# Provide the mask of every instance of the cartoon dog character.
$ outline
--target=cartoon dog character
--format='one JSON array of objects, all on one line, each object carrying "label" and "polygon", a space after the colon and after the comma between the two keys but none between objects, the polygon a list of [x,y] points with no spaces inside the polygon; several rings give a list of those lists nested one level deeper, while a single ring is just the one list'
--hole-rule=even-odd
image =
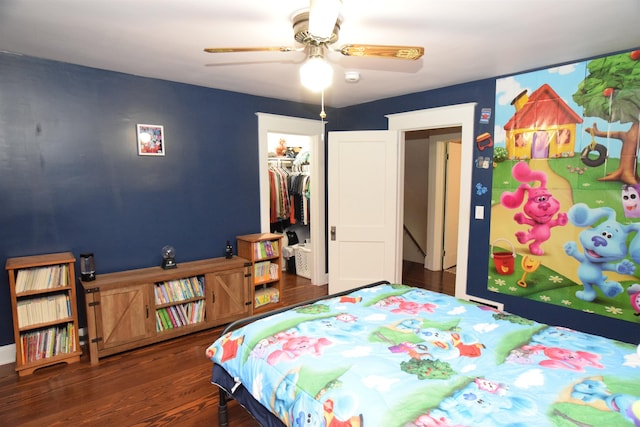
[{"label": "cartoon dog character", "polygon": [[[596,288],[600,289],[605,296],[612,298],[623,291],[622,285],[614,281],[607,281],[607,277],[603,275],[602,271],[615,271],[619,273],[632,275],[635,271],[635,265],[630,261],[626,259],[627,253],[636,263],[640,262],[640,223],[625,225],[616,222],[616,212],[610,207],[589,208],[585,203],[579,203],[569,208],[568,217],[572,224],[578,227],[586,227],[591,226],[603,217],[608,219],[592,228],[587,228],[579,233],[579,239],[584,249],[583,253],[579,253],[576,242],[567,242],[564,246],[565,253],[579,261],[578,276],[583,285],[584,289],[576,292],[576,297],[585,301],[592,302],[596,297]],[[628,234],[636,231],[636,234],[627,247]]]},{"label": "cartoon dog character", "polygon": [[637,411],[640,407],[640,397],[621,393],[611,393],[604,382],[599,379],[586,379],[575,385],[571,393],[571,397],[588,403],[590,402],[603,401],[610,410],[618,412],[630,421],[636,426],[640,426],[640,412]]},{"label": "cartoon dog character", "polygon": [[[531,170],[526,162],[518,162],[512,169],[512,174],[515,179],[522,183],[515,192],[503,192],[501,196],[501,203],[505,208],[516,209],[522,204],[525,194],[529,195],[523,207],[523,212],[519,212],[514,215],[514,220],[519,224],[525,224],[531,226],[528,232],[520,231],[516,232],[515,236],[519,243],[524,244],[530,241],[529,248],[531,255],[544,255],[541,245],[550,238],[552,227],[567,225],[567,213],[559,213],[560,204],[552,195],[546,187],[547,175],[541,171]],[[540,181],[540,187],[532,188],[528,183],[532,181]],[[556,219],[552,218],[557,214]]]}]

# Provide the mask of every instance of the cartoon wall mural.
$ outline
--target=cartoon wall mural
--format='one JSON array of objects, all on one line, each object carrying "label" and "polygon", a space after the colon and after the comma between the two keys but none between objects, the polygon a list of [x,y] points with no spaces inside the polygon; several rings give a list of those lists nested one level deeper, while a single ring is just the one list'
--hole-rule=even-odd
[{"label": "cartoon wall mural", "polygon": [[488,290],[584,311],[640,324],[640,177],[638,173],[638,151],[640,147],[640,49],[586,61],[498,79],[496,85],[492,199]]}]

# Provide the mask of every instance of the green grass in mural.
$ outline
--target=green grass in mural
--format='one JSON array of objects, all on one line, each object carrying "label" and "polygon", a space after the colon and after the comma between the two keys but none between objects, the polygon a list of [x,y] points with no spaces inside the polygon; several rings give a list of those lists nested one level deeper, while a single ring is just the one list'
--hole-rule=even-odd
[{"label": "green grass in mural", "polygon": [[[520,297],[532,300],[628,321],[640,324],[640,316],[635,316],[629,301],[629,296],[625,291],[613,298],[603,297],[599,290],[597,298],[592,302],[583,301],[575,296],[576,291],[581,290],[582,286],[573,282],[563,275],[556,272],[541,264],[534,272],[527,273],[525,277],[526,287],[517,285],[525,273],[521,266],[522,256],[517,254],[514,262],[513,273],[508,275],[501,275],[497,273],[493,259],[489,260],[489,267],[488,290],[502,294]],[[636,281],[630,280],[620,282],[625,289]]]},{"label": "green grass in mural", "polygon": [[[598,181],[598,179],[617,169],[620,159],[608,159],[606,163],[597,167],[588,167],[583,164],[578,155],[571,157],[546,160],[551,170],[567,181],[572,191],[574,203],[585,203],[591,207],[602,206],[612,207],[616,212],[618,218],[624,218],[621,202],[621,193],[622,183],[617,181]],[[492,198],[492,205],[498,204],[503,191],[514,191],[521,183],[515,180],[511,174],[511,170],[516,161],[505,161],[497,164],[493,171]],[[593,198],[596,190],[598,199]],[[536,168],[534,162],[531,168]],[[532,160],[536,162],[541,160]]]}]

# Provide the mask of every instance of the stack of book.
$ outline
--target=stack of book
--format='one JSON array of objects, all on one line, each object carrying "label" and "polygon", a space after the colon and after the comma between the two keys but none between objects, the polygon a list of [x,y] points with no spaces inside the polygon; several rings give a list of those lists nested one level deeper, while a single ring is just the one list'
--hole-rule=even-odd
[{"label": "stack of book", "polygon": [[179,304],[161,308],[156,310],[156,329],[158,332],[201,322],[205,320],[205,299],[183,304]]},{"label": "stack of book", "polygon": [[278,271],[278,265],[268,261],[263,262],[259,262],[254,264],[254,277],[255,282],[264,282],[273,280],[277,280],[279,278]]},{"label": "stack of book", "polygon": [[262,241],[258,242],[254,245],[254,249],[255,253],[254,252],[255,259],[261,259],[277,257],[279,254],[278,241],[270,241]]},{"label": "stack of book", "polygon": [[187,300],[195,298],[201,298],[204,294],[204,290],[203,277],[198,277],[195,276],[191,277],[156,283],[154,289],[156,304],[164,304]]},{"label": "stack of book", "polygon": [[28,332],[21,335],[21,355],[23,363],[28,363],[55,356],[61,354],[75,352],[74,327],[73,323],[68,323],[64,325]]},{"label": "stack of book", "polygon": [[16,294],[32,291],[42,290],[69,286],[69,272],[67,264],[49,266],[23,269],[18,271],[16,279]]},{"label": "stack of book", "polygon": [[17,300],[18,323],[20,328],[34,325],[62,320],[71,316],[71,304],[68,293],[55,294],[24,300]]}]

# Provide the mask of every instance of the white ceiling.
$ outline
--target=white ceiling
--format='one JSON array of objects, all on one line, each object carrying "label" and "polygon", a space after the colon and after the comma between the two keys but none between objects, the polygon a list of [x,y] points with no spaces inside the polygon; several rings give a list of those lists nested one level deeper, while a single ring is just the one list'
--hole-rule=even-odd
[{"label": "white ceiling", "polygon": [[[270,52],[210,54],[202,51],[207,47],[295,46],[291,20],[295,12],[309,6],[306,0],[0,0],[0,50],[131,74],[300,102],[319,103],[320,95],[308,92],[299,85],[298,69],[305,56],[302,52]],[[325,94],[325,104],[340,107],[568,62],[640,46],[640,0],[343,0],[342,26],[336,47],[349,43],[425,46],[425,56],[419,61],[347,57],[334,52],[327,57],[334,67],[334,84]],[[362,77],[358,83],[345,82],[343,76],[347,70],[359,71]]]}]

